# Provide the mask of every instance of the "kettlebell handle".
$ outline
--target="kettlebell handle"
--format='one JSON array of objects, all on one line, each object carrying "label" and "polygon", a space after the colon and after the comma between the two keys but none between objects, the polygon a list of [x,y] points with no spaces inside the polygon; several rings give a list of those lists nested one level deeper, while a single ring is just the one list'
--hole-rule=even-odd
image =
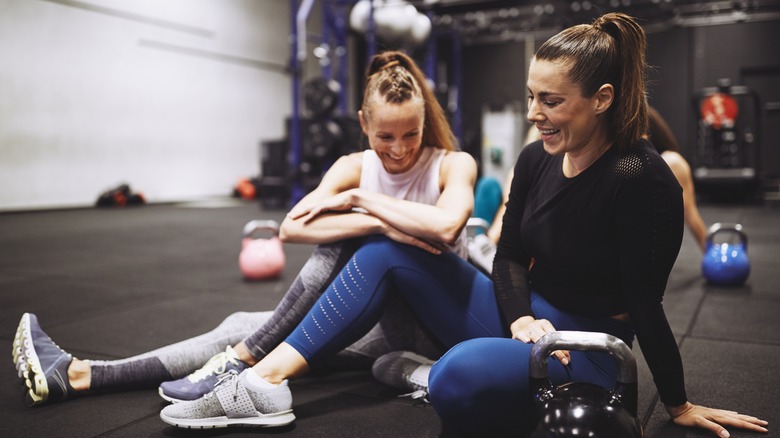
[{"label": "kettlebell handle", "polygon": [[636,417],[638,409],[637,402],[637,372],[635,359],[629,348],[621,339],[605,333],[576,331],[556,331],[545,335],[536,342],[532,348],[529,359],[529,378],[534,401],[536,407],[553,396],[554,386],[548,377],[547,366],[548,358],[553,351],[562,349],[580,351],[602,351],[611,354],[618,362],[618,374],[615,387],[611,392],[611,403],[618,403],[624,406],[631,415]]},{"label": "kettlebell handle", "polygon": [[244,238],[251,237],[254,232],[259,231],[272,231],[274,235],[278,235],[279,231],[279,225],[277,221],[271,220],[252,220],[245,225],[243,229],[242,235]]},{"label": "kettlebell handle", "polygon": [[628,346],[617,337],[604,333],[576,331],[556,331],[545,335],[536,342],[532,348],[529,363],[529,373],[531,378],[548,379],[547,364],[548,358],[553,351],[558,350],[593,351],[606,351],[617,359],[619,367],[617,381],[626,384],[635,384],[637,380],[637,371],[635,359]]},{"label": "kettlebell handle", "polygon": [[748,239],[747,234],[743,230],[742,224],[736,223],[714,223],[708,230],[707,238],[706,239],[707,243],[712,243],[714,237],[716,233],[723,232],[731,232],[735,233],[739,236],[743,243],[746,248]]}]

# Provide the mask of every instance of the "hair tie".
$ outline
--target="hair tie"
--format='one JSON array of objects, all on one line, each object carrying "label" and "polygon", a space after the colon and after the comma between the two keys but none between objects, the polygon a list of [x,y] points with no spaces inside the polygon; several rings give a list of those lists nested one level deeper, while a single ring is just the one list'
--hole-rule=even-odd
[{"label": "hair tie", "polygon": [[378,71],[381,71],[386,69],[391,68],[395,66],[400,65],[400,62],[397,60],[393,60],[380,67]]},{"label": "hair tie", "polygon": [[369,79],[374,77],[378,75],[381,72],[390,68],[400,65],[400,62],[397,60],[392,60],[378,68],[376,71],[369,76]]}]

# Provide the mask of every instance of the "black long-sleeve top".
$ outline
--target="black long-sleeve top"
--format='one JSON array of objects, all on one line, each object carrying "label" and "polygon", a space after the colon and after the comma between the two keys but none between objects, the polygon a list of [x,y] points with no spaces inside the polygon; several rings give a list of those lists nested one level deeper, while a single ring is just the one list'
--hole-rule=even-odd
[{"label": "black long-sleeve top", "polygon": [[530,305],[530,290],[534,290],[559,309],[575,314],[591,317],[609,317],[627,312],[663,403],[674,407],[687,401],[681,357],[662,306],[662,300],[668,278],[679,251],[683,234],[683,208],[681,187],[664,161],[649,142],[644,140],[621,151],[614,145],[588,168],[572,179],[563,175],[563,155],[553,156],[545,152],[541,140],[524,148],[517,161],[493,269],[493,278],[497,297],[506,323],[510,324],[520,317],[533,314]]}]

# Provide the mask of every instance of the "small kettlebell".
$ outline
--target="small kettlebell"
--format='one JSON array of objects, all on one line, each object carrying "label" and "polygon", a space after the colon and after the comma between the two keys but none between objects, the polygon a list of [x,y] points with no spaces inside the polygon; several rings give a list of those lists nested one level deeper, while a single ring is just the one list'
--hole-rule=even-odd
[{"label": "small kettlebell", "polygon": [[[557,331],[545,335],[534,344],[529,359],[529,379],[533,406],[536,412],[537,427],[532,434],[532,438],[590,437],[643,437],[643,431],[637,416],[638,395],[636,362],[628,346],[618,338],[604,333],[573,331]],[[617,360],[619,367],[616,385],[612,390],[588,382],[571,382],[555,387],[548,378],[547,363],[550,355],[554,350],[607,351]]]},{"label": "small kettlebell", "polygon": [[[740,223],[716,223],[709,228],[705,246],[705,253],[703,257],[701,266],[703,275],[709,283],[721,286],[740,286],[744,284],[750,274],[750,264],[747,253],[747,236]],[[715,236],[721,233],[729,233],[738,237],[738,242],[734,243],[725,242],[719,243],[714,242]]]},{"label": "small kettlebell", "polygon": [[[279,225],[275,220],[252,220],[243,227],[242,247],[239,257],[239,267],[245,279],[250,280],[264,280],[278,277],[284,269],[286,260],[281,241],[278,237]],[[271,231],[273,236],[267,239],[253,238],[253,234],[258,231]]]}]

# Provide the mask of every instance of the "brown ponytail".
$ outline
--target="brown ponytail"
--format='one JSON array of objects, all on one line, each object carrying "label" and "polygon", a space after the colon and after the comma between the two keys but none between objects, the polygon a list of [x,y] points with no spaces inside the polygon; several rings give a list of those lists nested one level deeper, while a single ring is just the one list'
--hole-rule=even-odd
[{"label": "brown ponytail", "polygon": [[424,102],[425,116],[424,127],[422,137],[422,145],[452,150],[456,150],[456,141],[445,116],[444,112],[434,94],[427,85],[426,77],[413,60],[403,52],[397,51],[388,51],[376,55],[372,58],[367,67],[363,101],[361,109],[366,118],[370,118],[370,106],[371,98],[377,93],[387,104],[401,104],[414,99],[419,99]]},{"label": "brown ponytail", "polygon": [[562,61],[569,66],[569,78],[580,86],[584,97],[592,97],[603,84],[612,84],[615,91],[614,101],[607,113],[609,128],[613,136],[612,140],[622,148],[632,145],[640,139],[647,129],[647,113],[645,79],[647,67],[645,58],[646,38],[644,30],[630,16],[620,13],[609,13],[597,18],[591,25],[579,25],[568,28],[546,41],[535,54],[536,59],[551,61]]}]

